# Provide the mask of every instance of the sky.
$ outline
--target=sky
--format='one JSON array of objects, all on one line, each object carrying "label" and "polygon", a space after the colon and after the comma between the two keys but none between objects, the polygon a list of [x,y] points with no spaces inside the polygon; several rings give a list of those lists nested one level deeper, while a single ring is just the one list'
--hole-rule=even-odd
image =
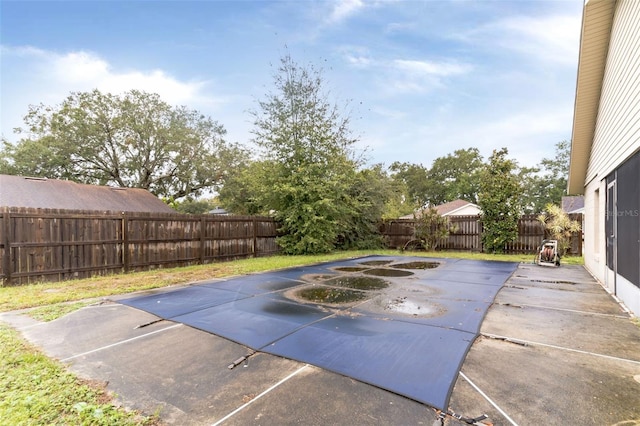
[{"label": "sky", "polygon": [[197,110],[224,125],[227,140],[250,146],[253,126],[249,111],[258,109],[258,102],[274,90],[274,74],[281,58],[288,53],[297,64],[321,69],[324,87],[332,104],[338,104],[351,121],[351,130],[358,139],[357,150],[365,152],[367,164],[407,162],[430,167],[434,159],[453,153],[457,149],[478,148],[485,159],[503,146],[521,166],[535,166],[543,158],[554,158],[555,143],[571,138],[583,0],[419,0],[169,1],[144,0],[114,1],[0,1],[0,134],[11,143],[21,139],[12,129],[21,126],[31,104],[59,105],[71,92],[98,90],[118,94],[134,89],[157,93],[169,104]]}]

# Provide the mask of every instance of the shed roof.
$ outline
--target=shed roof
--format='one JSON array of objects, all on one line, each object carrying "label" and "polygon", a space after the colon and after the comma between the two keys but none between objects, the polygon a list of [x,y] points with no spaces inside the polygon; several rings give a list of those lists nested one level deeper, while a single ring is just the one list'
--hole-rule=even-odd
[{"label": "shed roof", "polygon": [[41,178],[36,178],[8,175],[0,175],[0,207],[13,207],[36,208],[80,210],[131,212],[174,213],[176,212],[147,190],[138,188],[120,188],[82,184],[70,181]]},{"label": "shed roof", "polygon": [[614,11],[616,2],[609,0],[587,0],[584,5],[577,79],[569,173],[567,190],[569,194],[583,194],[588,165],[592,146],[608,50]]}]

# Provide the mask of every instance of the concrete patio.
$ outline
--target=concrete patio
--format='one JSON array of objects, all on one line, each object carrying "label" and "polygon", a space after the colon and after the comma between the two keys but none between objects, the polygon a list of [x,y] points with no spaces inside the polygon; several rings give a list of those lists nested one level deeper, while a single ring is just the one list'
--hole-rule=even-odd
[{"label": "concrete patio", "polygon": [[[166,424],[213,425],[271,425],[294,424],[319,425],[397,425],[442,424],[438,412],[430,406],[365,383],[307,364],[260,352],[253,354],[246,347],[223,338],[182,324],[164,320],[145,312],[111,301],[103,301],[49,323],[38,323],[20,312],[0,313],[0,319],[14,326],[29,340],[82,376],[105,382],[123,405],[151,414],[157,412]],[[500,290],[481,325],[480,334],[468,352],[450,398],[449,407],[452,412],[468,417],[488,414],[487,424],[502,425],[640,425],[640,329],[616,301],[580,266],[543,267],[522,263]],[[465,423],[448,416],[443,424],[456,425]],[[228,365],[246,356],[233,370]]]}]

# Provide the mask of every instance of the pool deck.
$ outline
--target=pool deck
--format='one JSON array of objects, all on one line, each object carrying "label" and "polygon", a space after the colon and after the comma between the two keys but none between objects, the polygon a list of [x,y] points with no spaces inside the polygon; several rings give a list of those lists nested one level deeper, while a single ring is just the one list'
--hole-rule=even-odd
[{"label": "pool deck", "polygon": [[[123,405],[150,414],[159,413],[163,423],[198,425],[277,425],[294,424],[317,425],[441,425],[437,411],[426,405],[365,383],[303,363],[260,352],[251,355],[244,346],[185,325],[164,320],[156,322],[157,316],[117,303],[106,301],[75,312],[50,323],[40,323],[18,312],[1,313],[0,320],[9,323],[50,356],[68,364],[70,369],[81,376],[104,382]],[[543,267],[522,263],[501,289],[482,323],[480,334],[468,353],[452,392],[449,405],[451,411],[469,417],[488,414],[487,424],[502,425],[640,425],[640,328],[631,322],[629,314],[580,266]],[[458,425],[466,423],[447,417],[443,424]],[[227,368],[235,361],[240,361],[234,369]]]}]

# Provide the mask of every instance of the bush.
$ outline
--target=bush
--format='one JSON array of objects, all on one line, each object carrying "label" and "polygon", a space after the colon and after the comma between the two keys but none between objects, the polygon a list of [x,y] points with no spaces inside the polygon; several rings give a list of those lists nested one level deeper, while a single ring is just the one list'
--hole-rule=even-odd
[{"label": "bush", "polygon": [[440,242],[448,237],[451,231],[454,231],[454,227],[451,224],[448,219],[440,215],[435,208],[431,207],[423,210],[421,215],[414,214],[415,225],[413,239],[409,242],[417,241],[428,251],[435,250]]}]

